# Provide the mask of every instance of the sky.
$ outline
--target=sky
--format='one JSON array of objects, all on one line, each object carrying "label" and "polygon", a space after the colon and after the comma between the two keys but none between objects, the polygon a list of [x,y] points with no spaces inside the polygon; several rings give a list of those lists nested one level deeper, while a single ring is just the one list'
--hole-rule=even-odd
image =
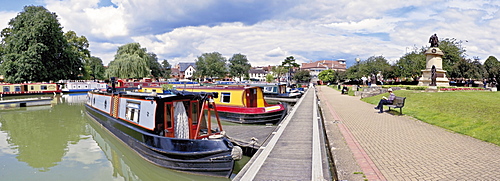
[{"label": "sky", "polygon": [[356,58],[364,60],[372,56],[384,56],[391,64],[406,54],[422,47],[431,46],[428,42],[431,35],[436,33],[440,40],[447,38],[457,40],[466,51],[467,58],[478,57],[482,63],[490,56],[500,56],[500,37],[497,33],[500,29],[500,0],[424,0],[408,1],[378,0],[207,0],[0,0],[0,29],[8,27],[8,22],[22,11],[24,6],[32,5],[43,6],[51,12],[56,13],[64,32],[75,31],[78,36],[84,36],[89,40],[91,55],[102,59],[105,66],[113,60],[118,47],[130,43],[137,42],[149,52],[156,54],[160,62],[167,60],[170,64],[175,65],[180,62],[195,62],[196,58],[204,53],[218,52],[228,59],[238,53],[246,55],[252,66],[280,65],[286,57],[293,56],[298,64],[317,61],[345,59],[348,66],[354,64]]}]

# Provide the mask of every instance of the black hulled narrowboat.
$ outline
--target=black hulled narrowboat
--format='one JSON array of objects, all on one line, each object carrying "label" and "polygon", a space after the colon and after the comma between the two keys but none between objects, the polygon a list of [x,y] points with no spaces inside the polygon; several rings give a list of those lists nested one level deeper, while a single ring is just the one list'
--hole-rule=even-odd
[{"label": "black hulled narrowboat", "polygon": [[[120,140],[131,148],[143,158],[159,166],[171,169],[197,174],[225,177],[229,177],[233,169],[234,161],[241,157],[241,149],[230,142],[225,136],[217,114],[216,108],[210,93],[175,92],[158,94],[154,93],[124,92],[116,92],[111,88],[106,91],[95,90],[88,93],[86,104],[87,112],[91,118],[100,124]],[[217,120],[213,122],[211,114],[216,114]]]}]

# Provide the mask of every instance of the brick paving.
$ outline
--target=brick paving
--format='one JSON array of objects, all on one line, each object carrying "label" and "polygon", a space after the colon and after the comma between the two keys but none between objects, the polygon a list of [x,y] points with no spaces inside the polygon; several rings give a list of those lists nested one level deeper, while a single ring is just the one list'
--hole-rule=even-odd
[{"label": "brick paving", "polygon": [[363,180],[362,175],[354,172],[363,172],[367,180],[500,180],[500,146],[488,143],[463,135],[452,132],[423,122],[407,116],[399,116],[386,113],[378,114],[377,110],[373,109],[374,105],[363,102],[357,97],[342,95],[337,91],[325,86],[317,86],[317,90],[325,120],[325,126],[337,169],[339,180]]}]

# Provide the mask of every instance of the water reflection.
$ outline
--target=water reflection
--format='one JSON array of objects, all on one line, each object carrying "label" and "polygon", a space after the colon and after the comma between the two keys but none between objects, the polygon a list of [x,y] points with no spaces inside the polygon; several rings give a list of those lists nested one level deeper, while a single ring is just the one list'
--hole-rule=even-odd
[{"label": "water reflection", "polygon": [[11,148],[17,149],[17,159],[42,172],[48,171],[58,163],[66,153],[68,144],[76,144],[80,139],[80,135],[85,133],[84,125],[85,121],[82,117],[80,111],[69,106],[56,106],[50,107],[45,106],[41,107],[29,107],[32,108],[42,108],[40,109],[30,109],[28,114],[18,112],[24,109],[19,109],[15,111],[2,112],[0,121],[1,125],[0,130],[9,135],[7,142]]}]

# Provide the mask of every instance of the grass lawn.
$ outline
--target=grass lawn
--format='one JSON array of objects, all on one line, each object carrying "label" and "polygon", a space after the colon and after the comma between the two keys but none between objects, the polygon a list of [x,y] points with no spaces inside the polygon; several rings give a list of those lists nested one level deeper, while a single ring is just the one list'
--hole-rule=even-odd
[{"label": "grass lawn", "polygon": [[[479,91],[463,92],[458,91],[452,92],[441,92],[429,93],[420,91],[404,90],[394,91],[397,96],[406,97],[405,107],[403,109],[404,114],[425,122],[459,133],[466,135],[495,144],[500,146],[500,92]],[[388,93],[361,99],[364,101],[376,105],[383,95],[388,97]],[[396,109],[398,113],[400,109]]]}]

